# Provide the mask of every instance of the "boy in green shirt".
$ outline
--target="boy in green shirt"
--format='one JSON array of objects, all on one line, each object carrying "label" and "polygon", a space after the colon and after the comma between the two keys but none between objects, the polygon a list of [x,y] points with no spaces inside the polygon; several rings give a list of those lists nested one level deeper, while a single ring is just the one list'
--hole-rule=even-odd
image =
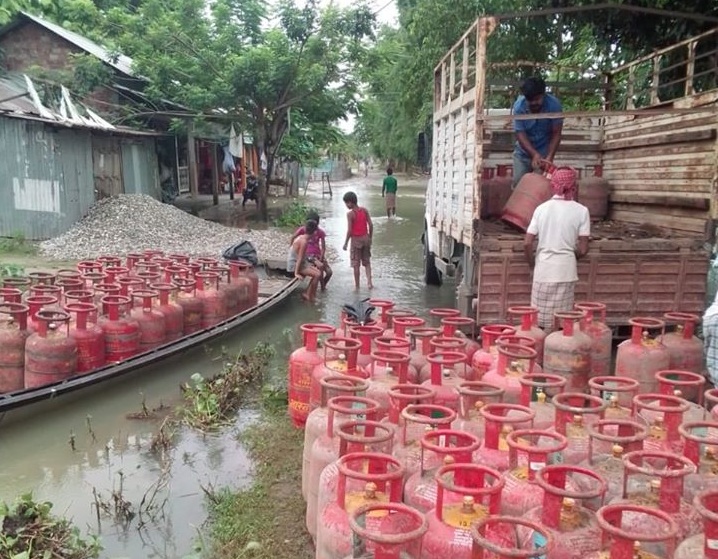
[{"label": "boy in green shirt", "polygon": [[385,197],[387,217],[396,216],[396,194],[398,187],[397,179],[393,175],[393,169],[389,166],[387,169],[387,176],[384,178],[382,188],[382,197]]}]

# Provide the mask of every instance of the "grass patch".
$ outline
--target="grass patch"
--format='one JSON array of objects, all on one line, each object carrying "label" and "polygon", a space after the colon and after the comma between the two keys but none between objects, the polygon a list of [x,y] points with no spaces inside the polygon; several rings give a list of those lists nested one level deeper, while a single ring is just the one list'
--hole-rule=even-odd
[{"label": "grass patch", "polygon": [[38,248],[37,244],[27,240],[23,233],[16,233],[9,237],[4,237],[0,238],[0,254],[31,255],[36,255],[38,252]]},{"label": "grass patch", "polygon": [[298,227],[304,224],[307,219],[307,214],[311,211],[317,212],[316,208],[307,205],[299,200],[295,200],[288,205],[283,209],[281,214],[275,221],[275,225],[279,227]]},{"label": "grass patch", "polygon": [[312,559],[315,555],[311,539],[305,529],[305,505],[301,495],[301,482],[303,431],[292,427],[284,405],[264,410],[260,422],[247,429],[242,438],[256,466],[255,481],[249,489],[237,492],[221,490],[210,495],[211,527],[210,533],[211,543],[208,556],[214,559],[273,559],[290,556],[294,559]]}]

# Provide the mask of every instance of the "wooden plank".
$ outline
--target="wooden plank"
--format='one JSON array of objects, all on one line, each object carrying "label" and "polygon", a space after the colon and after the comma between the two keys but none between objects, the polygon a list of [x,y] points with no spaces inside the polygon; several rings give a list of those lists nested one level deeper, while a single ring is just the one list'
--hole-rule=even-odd
[{"label": "wooden plank", "polygon": [[635,123],[635,126],[624,126],[619,129],[607,129],[605,133],[606,140],[613,140],[662,134],[674,131],[680,131],[684,132],[703,129],[708,129],[715,127],[716,121],[715,115],[709,115],[699,114],[679,119],[651,119],[652,122],[647,122],[642,119]]},{"label": "wooden plank", "polygon": [[695,218],[677,217],[665,215],[658,213],[645,213],[636,211],[635,207],[624,209],[615,206],[610,212],[611,218],[629,223],[648,224],[696,234],[704,235],[705,223],[705,218]]},{"label": "wooden plank", "polygon": [[612,141],[604,141],[602,150],[607,151],[620,149],[646,147],[652,145],[659,145],[675,143],[692,142],[707,140],[715,140],[716,136],[716,129],[708,129],[689,132],[679,132],[650,137],[641,137],[630,140]]},{"label": "wooden plank", "polygon": [[710,197],[706,196],[699,198],[693,198],[677,196],[663,195],[643,195],[620,193],[611,195],[611,202],[620,202],[634,204],[663,205],[668,206],[690,208],[705,211],[710,210]]}]

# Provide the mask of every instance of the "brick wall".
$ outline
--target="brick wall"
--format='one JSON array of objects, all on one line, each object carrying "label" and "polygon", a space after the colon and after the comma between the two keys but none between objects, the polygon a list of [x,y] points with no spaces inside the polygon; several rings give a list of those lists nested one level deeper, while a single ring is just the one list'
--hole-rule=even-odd
[{"label": "brick wall", "polygon": [[[0,38],[0,52],[2,56],[1,62],[3,67],[10,72],[22,72],[31,67],[36,66],[51,70],[58,70],[69,69],[71,62],[70,54],[77,54],[85,52],[34,22],[27,22],[11,30]],[[119,103],[118,94],[108,88],[100,87],[91,93],[84,101],[89,105],[106,116],[117,112],[115,108],[111,106]]]}]

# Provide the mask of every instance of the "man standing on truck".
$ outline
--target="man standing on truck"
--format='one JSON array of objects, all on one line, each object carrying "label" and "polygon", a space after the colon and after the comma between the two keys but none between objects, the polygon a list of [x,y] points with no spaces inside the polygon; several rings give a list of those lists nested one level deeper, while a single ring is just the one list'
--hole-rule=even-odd
[{"label": "man standing on truck", "polygon": [[[545,160],[552,163],[561,140],[563,120],[559,118],[541,118],[537,119],[514,120],[514,129],[517,139],[513,156],[513,178],[512,189],[516,186],[521,178],[530,171],[541,172]],[[559,100],[553,95],[546,93],[546,85],[543,79],[536,77],[530,77],[524,81],[521,87],[522,94],[514,104],[513,113],[519,115],[562,112],[562,106]]]},{"label": "man standing on truck", "polygon": [[[554,312],[573,310],[575,285],[578,281],[577,260],[587,254],[590,232],[590,218],[588,209],[574,200],[577,189],[577,173],[573,168],[561,167],[554,172],[551,179],[554,196],[536,208],[526,232],[524,243],[524,253],[533,272],[531,305],[539,309],[538,323],[540,327],[550,332],[554,325]],[[538,236],[537,252],[534,254],[534,242]]]}]

